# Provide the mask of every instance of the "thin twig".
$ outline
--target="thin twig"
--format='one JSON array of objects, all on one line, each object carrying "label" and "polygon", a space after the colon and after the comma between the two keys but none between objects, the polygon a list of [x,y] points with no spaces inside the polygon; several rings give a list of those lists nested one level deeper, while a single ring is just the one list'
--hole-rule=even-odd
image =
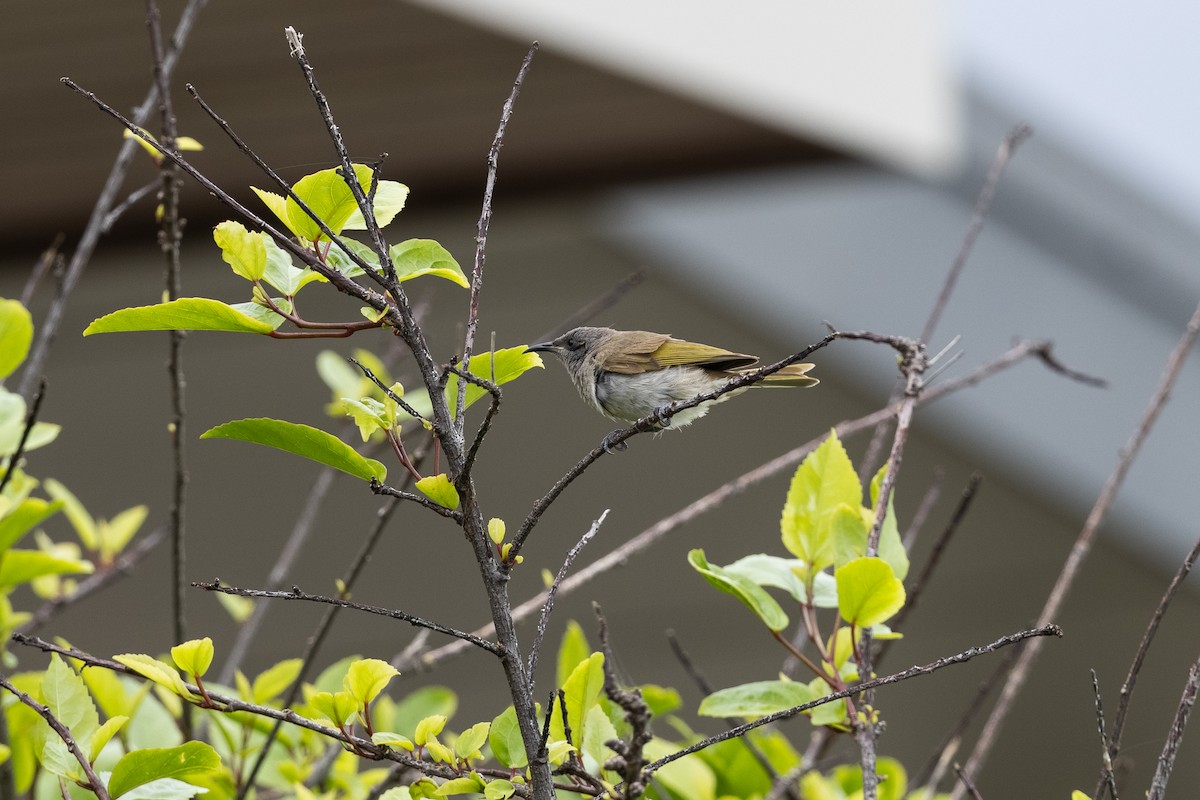
[{"label": "thin twig", "polygon": [[640,798],[649,784],[651,769],[647,768],[647,760],[644,751],[645,745],[654,737],[649,729],[652,715],[638,688],[632,687],[627,689],[620,687],[616,681],[614,667],[615,659],[609,639],[607,622],[598,603],[592,603],[598,622],[598,639],[604,658],[602,670],[604,691],[609,700],[621,708],[630,729],[628,740],[616,739],[605,743],[618,755],[605,764],[622,776],[624,792],[621,796],[628,798]]},{"label": "thin twig", "polygon": [[503,651],[498,645],[469,633],[457,630],[398,610],[358,603],[340,598],[311,594],[294,587],[289,591],[274,591],[240,588],[222,584],[218,578],[211,582],[193,582],[191,586],[205,590],[246,597],[256,598],[300,600],[325,604],[391,618],[406,622],[414,626],[425,628],[466,641],[495,655],[500,655]]},{"label": "thin twig", "polygon": [[[337,472],[331,468],[324,468],[319,472],[316,480],[306,495],[305,503],[286,541],[268,575],[265,584],[267,589],[274,590],[281,586],[291,573],[293,565],[312,533],[319,509],[327,496]],[[249,618],[241,625],[220,673],[219,682],[231,686],[236,671],[241,667],[251,645],[258,640],[259,630],[270,607],[270,603],[257,603]]]},{"label": "thin twig", "polygon": [[1167,738],[1157,763],[1156,771],[1147,794],[1147,800],[1162,800],[1168,783],[1189,716],[1200,688],[1200,660],[1196,660],[1191,667]]},{"label": "thin twig", "polygon": [[[966,232],[924,325],[919,340],[928,346],[944,312],[977,239],[993,200],[1001,175],[1019,145],[1032,135],[1032,128],[1022,123],[1011,129],[1004,138],[998,148],[989,171],[977,197]],[[886,425],[876,426],[862,462],[863,477],[872,474],[886,435]],[[888,404],[898,401],[902,395],[903,389],[898,387]]]},{"label": "thin twig", "polygon": [[514,538],[512,552],[517,554],[543,514],[565,489],[599,458],[638,433],[658,430],[663,423],[679,412],[689,409],[746,386],[760,382],[770,375],[826,346],[839,337],[838,333],[831,333],[816,343],[784,359],[743,374],[727,382],[713,391],[701,394],[688,400],[673,403],[660,409],[655,413],[639,420],[626,429],[615,431],[605,438],[604,442],[585,455],[576,465],[555,482],[547,494],[535,503]]},{"label": "thin twig", "polygon": [[7,463],[3,474],[0,478],[0,493],[2,493],[16,471],[23,456],[31,433],[36,424],[45,392],[46,380],[43,376],[39,381],[37,390],[29,407],[22,432],[15,449],[12,453],[7,455]]},{"label": "thin twig", "polygon": [[[1096,670],[1091,668],[1090,672],[1092,684],[1097,721],[1097,726],[1101,745],[1102,767],[1102,784],[1109,790],[1112,800],[1119,800],[1113,769],[1112,761],[1108,749],[1108,737],[1103,710],[1102,696],[1098,681]],[[1099,800],[1099,793],[1096,800]]]},{"label": "thin twig", "polygon": [[954,291],[959,277],[982,229],[986,216],[990,209],[1001,175],[1019,146],[1032,135],[1033,131],[1029,125],[1022,123],[1012,128],[1005,136],[998,148],[987,176],[977,198],[965,235],[920,336],[922,342],[929,343]]},{"label": "thin twig", "polygon": [[536,634],[528,658],[527,672],[529,679],[531,693],[535,688],[535,673],[542,644],[553,607],[558,588],[566,577],[577,556],[596,534],[610,511],[606,509],[574,546],[569,550],[564,561],[547,592],[537,627]]},{"label": "thin twig", "polygon": [[[62,322],[66,307],[93,253],[102,231],[106,217],[115,202],[135,153],[140,149],[134,140],[124,140],[94,206],[84,231],[59,284],[59,289],[45,319],[39,327],[38,335],[26,359],[18,392],[28,400],[34,384],[43,371],[48,352]],[[209,0],[190,0],[182,11],[163,62],[163,73],[170,78],[183,47],[194,26],[197,16]],[[158,93],[157,83],[152,82],[146,97],[133,113],[131,124],[140,127],[149,117]]]},{"label": "thin twig", "polygon": [[[178,153],[165,149],[136,124],[107,103],[69,78],[61,78],[62,83],[89,100],[101,111],[120,123],[135,136],[156,149],[164,158],[173,162],[222,203],[270,236],[280,246],[330,282],[338,290],[368,305],[376,311],[385,311],[390,326],[412,338],[415,324],[411,318],[411,311],[408,307],[398,308],[377,292],[362,286],[322,261],[317,253],[304,247],[271,225],[259,215],[252,212],[231,195],[204,175]],[[301,331],[293,333],[272,332],[276,338],[309,338],[329,335],[320,332]]]},{"label": "thin twig", "polygon": [[[389,521],[399,506],[399,500],[393,499],[378,510],[375,522],[355,557],[348,566],[341,579],[341,585],[347,595],[351,592],[379,541]],[[301,657],[301,667],[284,697],[283,705],[291,706],[299,696],[304,682],[340,610],[339,606],[333,605],[328,608],[313,633],[308,639]],[[277,721],[266,737],[240,791],[238,800],[242,800],[253,787],[258,774],[264,764],[272,744],[277,737],[282,723]],[[428,443],[414,454],[414,461],[420,463],[430,449]],[[426,628],[420,628],[415,640],[424,641],[430,630]],[[315,506],[311,515],[315,517]]]},{"label": "thin twig", "polygon": [[[186,492],[188,480],[185,452],[186,427],[185,380],[182,362],[183,331],[173,330],[168,333],[169,351],[167,367],[170,380],[171,418],[168,428],[171,438],[173,479],[169,515],[171,536],[173,641],[180,642],[187,640],[186,591]],[[179,299],[182,287],[180,251],[183,223],[180,215],[180,180],[177,166],[165,160],[160,163],[160,193],[159,244],[165,259],[166,296],[169,301]],[[156,0],[146,0],[147,26],[149,35],[154,77],[158,90],[158,105],[161,128],[160,142],[165,149],[174,150],[178,133],[168,77],[164,70],[164,57],[160,15]],[[186,707],[182,722],[184,738],[192,738],[190,709]]]},{"label": "thin twig", "polygon": [[423,496],[382,484],[373,478],[370,487],[374,494],[385,495],[416,503],[442,516],[462,523],[463,515],[458,511],[440,505]]},{"label": "thin twig", "polygon": [[400,396],[393,391],[391,387],[387,386],[367,367],[353,357],[347,357],[347,361],[353,364],[389,398],[414,419],[429,422]]},{"label": "thin twig", "polygon": [[[1069,591],[1098,530],[1121,487],[1127,474],[1166,402],[1200,329],[1200,305],[1198,305],[1170,356],[1157,388],[1128,442],[1120,453],[1114,469],[1101,491],[1083,526],[1039,616],[1039,624],[1046,624],[1056,616]],[[1033,642],[1023,652],[1009,677],[965,767],[967,775],[978,775],[1019,692],[1022,688],[1040,648],[1038,642]]]},{"label": "thin twig", "polygon": [[943,553],[950,540],[958,530],[972,503],[982,481],[982,475],[976,472],[971,475],[951,518],[935,542],[920,573],[907,590],[904,606],[889,623],[897,629],[901,629],[903,622],[916,605],[934,571],[939,564]]},{"label": "thin twig", "polygon": [[968,792],[973,800],[983,800],[975,785],[964,771],[960,764],[954,762],[953,767],[954,771],[959,780],[964,791]]},{"label": "thin twig", "polygon": [[62,269],[63,263],[63,258],[61,250],[66,235],[60,232],[56,234],[50,245],[42,252],[34,266],[23,288],[20,298],[20,303],[28,309],[38,286],[47,273],[55,272]]},{"label": "thin twig", "polygon": [[1062,637],[1062,630],[1056,625],[1047,625],[1005,636],[989,644],[970,648],[955,655],[938,659],[925,665],[912,667],[885,677],[869,680],[810,702],[768,715],[696,743],[655,761],[646,767],[645,773],[650,774],[688,754],[704,749],[720,742],[739,737],[754,729],[776,722],[788,719],[824,704],[855,696],[876,688],[904,681],[918,676],[930,674],[946,667],[966,662],[976,657],[1028,639],[1046,636]]},{"label": "thin twig", "polygon": [[379,258],[383,274],[375,270],[370,271],[373,276],[384,279],[387,289],[400,306],[408,307],[408,301],[401,286],[396,280],[394,269],[391,264],[388,250],[370,204],[360,184],[339,126],[335,122],[328,100],[317,84],[315,73],[302,42],[302,35],[289,25],[285,32],[291,54],[297,61],[327,129],[341,165],[342,176],[354,198],[362,215],[374,249]]},{"label": "thin twig", "polygon": [[65,608],[84,599],[106,587],[118,579],[125,576],[167,536],[167,528],[161,527],[139,538],[129,547],[111,564],[95,572],[77,584],[71,593],[45,601],[18,630],[22,633],[29,634],[33,633]]},{"label": "thin twig", "polygon": [[111,210],[105,217],[102,224],[101,233],[106,235],[110,232],[113,225],[131,208],[144,198],[157,190],[160,185],[159,179],[155,179],[133,191],[122,201]]},{"label": "thin twig", "polygon": [[554,329],[539,336],[535,341],[548,341],[556,338],[563,333],[587,322],[600,313],[612,307],[627,294],[643,282],[646,276],[640,271],[635,271],[621,280],[601,296],[590,302],[569,316]]},{"label": "thin twig", "polygon": [[193,85],[189,83],[184,87],[201,108],[222,130],[231,140],[237,148],[247,155],[305,214],[308,218],[318,225],[322,232],[348,258],[368,275],[375,279],[378,270],[346,245],[341,237],[334,234],[325,221],[320,218],[294,191],[289,183],[272,168],[233,130],[232,126],[213,109],[199,94]]},{"label": "thin twig", "polygon": [[955,723],[948,731],[920,771],[915,774],[912,780],[913,785],[935,787],[940,783],[943,775],[961,744],[964,734],[984,705],[990,695],[1012,668],[1021,649],[1019,646],[1006,651],[1000,662],[991,673],[978,686],[975,693]]},{"label": "thin twig", "polygon": [[42,717],[63,742],[71,754],[80,765],[90,784],[86,788],[95,793],[97,800],[110,800],[105,784],[98,776],[69,729],[52,713],[48,706],[38,702],[29,695],[18,689],[5,678],[0,677],[0,686],[11,693],[20,701]]},{"label": "thin twig", "polygon": [[[1110,765],[1117,757],[1120,751],[1121,738],[1132,695],[1146,656],[1163,618],[1175,595],[1190,572],[1200,554],[1200,539],[1198,539],[1178,569],[1161,598],[1148,624],[1132,661],[1126,678],[1120,690],[1119,701],[1107,750],[1107,761]],[[1099,798],[1099,786],[1095,795]]]},{"label": "thin twig", "polygon": [[910,552],[926,521],[939,500],[942,486],[945,477],[944,470],[940,467],[936,467],[932,480],[907,527],[902,541],[905,551]]},{"label": "thin twig", "polygon": [[[469,365],[473,351],[479,316],[479,301],[483,278],[486,256],[486,244],[492,216],[492,201],[497,177],[499,156],[507,126],[511,118],[514,106],[530,68],[534,56],[540,46],[535,40],[530,47],[519,68],[510,93],[503,106],[499,123],[487,157],[487,172],[483,196],[481,215],[477,224],[475,257],[471,279],[467,323],[463,346],[462,359],[463,365]],[[459,438],[464,436],[465,414],[465,383],[459,382],[455,423]]]},{"label": "thin twig", "polygon": [[[781,776],[767,757],[752,739],[748,736],[741,741],[743,745],[772,781],[773,787],[772,793],[776,800],[799,800],[793,783],[799,778],[799,774],[789,780],[785,776]],[[714,688],[697,666],[691,656],[681,643],[673,630],[668,630],[666,635],[673,654],[684,670],[704,696],[712,695]],[[728,717],[723,720],[729,729],[742,723],[738,718]]]}]

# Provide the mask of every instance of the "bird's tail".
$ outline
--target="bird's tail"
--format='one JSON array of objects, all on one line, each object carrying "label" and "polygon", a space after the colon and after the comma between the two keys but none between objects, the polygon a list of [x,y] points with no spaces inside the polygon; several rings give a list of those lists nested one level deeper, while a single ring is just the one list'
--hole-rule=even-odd
[{"label": "bird's tail", "polygon": [[[810,387],[818,384],[819,380],[806,374],[816,365],[809,363],[795,363],[787,366],[765,378],[754,386],[779,388],[788,387]],[[754,371],[753,369],[737,370],[735,374],[744,374]]]}]

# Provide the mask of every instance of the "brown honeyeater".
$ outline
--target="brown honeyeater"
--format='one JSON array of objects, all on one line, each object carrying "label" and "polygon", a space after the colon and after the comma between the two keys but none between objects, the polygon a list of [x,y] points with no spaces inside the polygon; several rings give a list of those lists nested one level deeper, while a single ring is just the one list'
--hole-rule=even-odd
[{"label": "brown honeyeater", "polygon": [[[624,422],[632,422],[654,414],[662,407],[715,390],[728,381],[751,371],[758,358],[712,346],[677,339],[665,334],[642,331],[620,331],[604,327],[578,327],[551,341],[528,346],[530,351],[554,353],[563,363],[584,400],[607,417]],[[755,387],[806,387],[816,385],[818,380],[806,374],[815,366],[810,363],[796,363],[785,367],[756,383],[673,415],[664,427],[681,427],[703,416],[713,404]]]}]

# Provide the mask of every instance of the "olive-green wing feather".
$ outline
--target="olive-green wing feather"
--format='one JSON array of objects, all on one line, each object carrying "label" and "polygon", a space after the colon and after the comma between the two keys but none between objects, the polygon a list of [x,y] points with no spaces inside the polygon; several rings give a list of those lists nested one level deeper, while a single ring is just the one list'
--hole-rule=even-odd
[{"label": "olive-green wing feather", "polygon": [[[639,374],[670,366],[685,365],[701,366],[720,371],[730,370],[754,364],[758,359],[753,356],[736,353],[717,347],[676,339],[667,335],[641,331],[627,332],[623,352],[619,355],[609,355],[605,360],[605,367],[607,371],[623,374]],[[628,334],[638,334],[635,339]]]}]

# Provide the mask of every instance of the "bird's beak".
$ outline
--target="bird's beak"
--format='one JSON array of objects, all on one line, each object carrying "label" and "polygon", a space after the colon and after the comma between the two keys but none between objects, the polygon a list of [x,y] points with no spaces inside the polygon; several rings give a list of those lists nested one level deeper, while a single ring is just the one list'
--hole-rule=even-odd
[{"label": "bird's beak", "polygon": [[527,346],[527,351],[532,352],[554,352],[556,348],[553,342],[544,342],[533,344]]}]

